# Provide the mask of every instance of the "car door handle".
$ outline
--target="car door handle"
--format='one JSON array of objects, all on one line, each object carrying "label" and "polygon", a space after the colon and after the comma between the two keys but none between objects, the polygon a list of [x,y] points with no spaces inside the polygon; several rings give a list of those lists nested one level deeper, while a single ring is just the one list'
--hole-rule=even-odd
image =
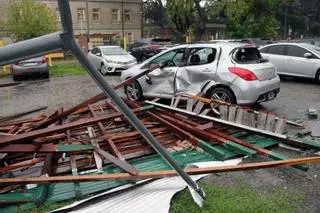
[{"label": "car door handle", "polygon": [[206,68],[201,71],[203,72],[210,72],[211,71],[210,68]]}]

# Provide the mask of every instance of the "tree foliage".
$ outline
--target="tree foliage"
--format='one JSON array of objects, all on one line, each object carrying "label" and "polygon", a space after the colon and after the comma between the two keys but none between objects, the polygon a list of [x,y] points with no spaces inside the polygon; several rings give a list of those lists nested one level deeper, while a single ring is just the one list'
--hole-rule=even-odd
[{"label": "tree foliage", "polygon": [[19,41],[43,35],[52,32],[56,30],[56,26],[55,21],[56,20],[55,15],[45,4],[36,2],[33,0],[11,0],[8,5],[7,11],[7,15],[4,27],[7,33],[12,39],[14,41]]},{"label": "tree foliage", "polygon": [[225,0],[223,1],[214,1],[211,5],[216,13],[223,14],[227,19],[228,32],[231,37],[255,37],[276,36],[278,33],[278,26],[276,18],[276,14],[279,7],[289,0],[230,0]]},{"label": "tree foliage", "polygon": [[178,32],[182,35],[186,35],[189,31],[195,19],[195,13],[194,0],[169,0],[171,1],[167,1],[167,14],[169,18],[170,21]]}]

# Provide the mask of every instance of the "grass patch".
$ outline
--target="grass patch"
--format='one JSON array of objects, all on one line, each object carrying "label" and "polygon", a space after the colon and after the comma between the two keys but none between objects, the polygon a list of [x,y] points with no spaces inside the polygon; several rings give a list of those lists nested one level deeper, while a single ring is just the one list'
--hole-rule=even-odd
[{"label": "grass patch", "polygon": [[302,197],[281,190],[277,190],[274,192],[265,194],[257,191],[249,185],[242,183],[236,184],[233,186],[221,186],[200,182],[201,187],[203,188],[206,194],[206,198],[202,209],[197,206],[193,201],[191,195],[187,189],[175,195],[171,203],[170,213],[179,213],[183,212],[194,213],[220,213],[224,212],[233,213],[246,213],[251,212],[258,213],[285,213],[289,212],[292,213],[297,212],[298,201],[302,201]]},{"label": "grass patch", "polygon": [[86,72],[79,63],[58,63],[60,64],[55,64],[51,67],[49,67],[49,70],[50,76],[56,76],[73,75],[85,75],[86,73]]}]

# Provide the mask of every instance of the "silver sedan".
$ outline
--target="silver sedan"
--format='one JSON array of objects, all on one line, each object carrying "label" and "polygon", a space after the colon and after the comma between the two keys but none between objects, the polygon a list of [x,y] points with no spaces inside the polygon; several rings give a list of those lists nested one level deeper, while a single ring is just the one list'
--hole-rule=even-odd
[{"label": "silver sedan", "polygon": [[155,97],[170,98],[176,94],[181,93],[186,93],[205,96],[234,104],[240,104],[249,105],[258,102],[268,101],[274,99],[280,91],[280,80],[273,64],[262,58],[257,48],[253,46],[243,44],[224,42],[216,42],[218,43],[180,45],[165,51],[123,72],[121,76],[122,81],[138,74],[149,68],[161,63],[166,62],[167,66],[161,69],[157,69],[147,75],[140,78],[131,85],[125,87],[125,92],[128,98],[132,100],[138,100],[147,97]]},{"label": "silver sedan", "polygon": [[259,49],[263,57],[267,59],[271,62],[277,67],[279,75],[283,75],[297,77],[303,77],[315,79],[320,84],[320,47],[305,43],[278,43],[277,44],[267,45]]},{"label": "silver sedan", "polygon": [[89,59],[98,70],[104,75],[111,73],[121,72],[133,66],[137,63],[136,59],[119,46],[100,46],[93,48],[91,52],[88,53],[88,57]]}]

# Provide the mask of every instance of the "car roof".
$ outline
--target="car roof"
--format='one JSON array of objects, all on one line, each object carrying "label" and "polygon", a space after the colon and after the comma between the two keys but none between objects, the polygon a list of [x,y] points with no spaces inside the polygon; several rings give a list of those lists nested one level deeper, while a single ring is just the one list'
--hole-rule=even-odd
[{"label": "car roof", "polygon": [[[183,48],[188,48],[205,47],[221,47],[225,48],[232,49],[239,47],[245,47],[247,44],[235,42],[224,42],[218,41],[220,42],[211,42],[201,43],[185,44],[176,46],[170,49]],[[251,46],[254,47],[256,46]]]},{"label": "car roof", "polygon": [[288,45],[303,46],[305,44],[309,44],[307,43],[302,43],[288,42],[281,42],[279,43],[275,43],[266,45],[261,47],[262,48],[268,47],[271,46],[284,45]]},{"label": "car roof", "polygon": [[112,48],[117,47],[122,48],[120,46],[114,45],[106,45],[104,46],[97,46],[95,47],[102,48]]}]

